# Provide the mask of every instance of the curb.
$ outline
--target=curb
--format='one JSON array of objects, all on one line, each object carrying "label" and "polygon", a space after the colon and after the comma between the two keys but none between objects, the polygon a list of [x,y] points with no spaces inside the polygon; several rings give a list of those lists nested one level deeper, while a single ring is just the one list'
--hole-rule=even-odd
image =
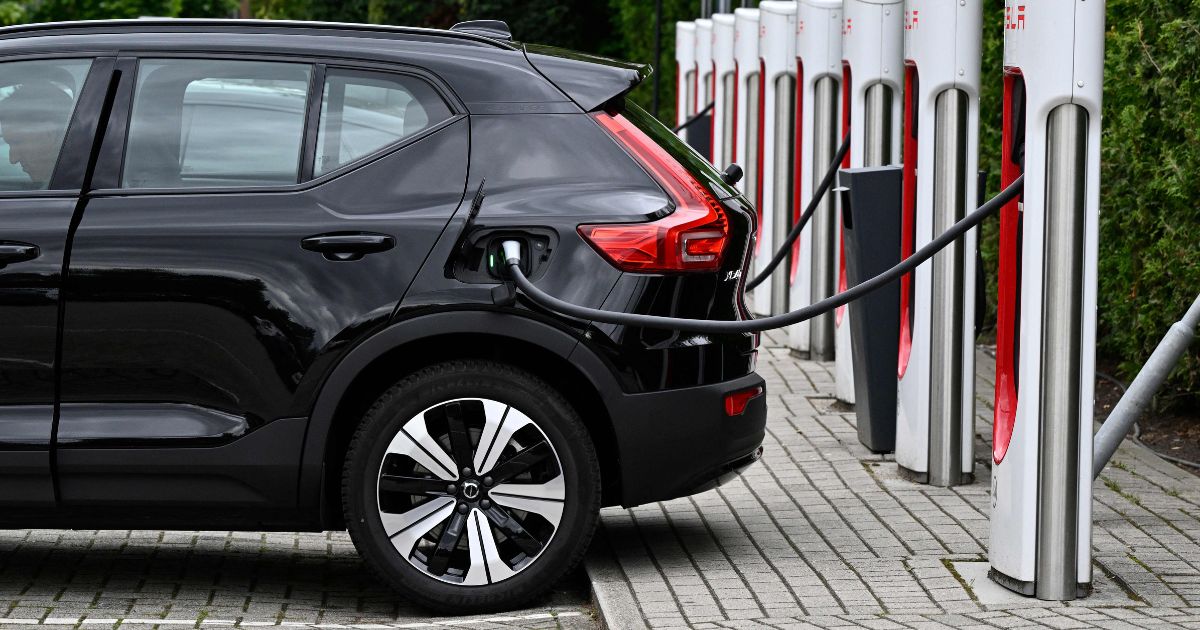
[{"label": "curb", "polygon": [[585,559],[585,567],[589,580],[593,602],[598,612],[601,627],[607,630],[648,630],[648,626],[643,619],[631,589],[615,559],[610,547],[602,525],[597,530]]}]

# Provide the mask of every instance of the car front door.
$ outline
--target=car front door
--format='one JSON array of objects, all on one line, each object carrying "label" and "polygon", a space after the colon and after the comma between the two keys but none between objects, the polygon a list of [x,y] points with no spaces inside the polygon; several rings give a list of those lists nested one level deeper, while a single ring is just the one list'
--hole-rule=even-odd
[{"label": "car front door", "polygon": [[110,139],[124,139],[123,160],[106,161],[96,174],[109,187],[90,196],[73,237],[64,319],[62,401],[55,451],[63,506],[161,507],[181,514],[228,505],[219,515],[282,524],[294,517],[301,450],[312,401],[340,352],[386,321],[464,196],[468,151],[467,120],[429,77],[283,60],[149,56],[137,60],[126,116],[114,115],[102,153],[108,155]]},{"label": "car front door", "polygon": [[55,500],[51,461],[51,447],[55,416],[57,339],[63,264],[69,229],[77,207],[114,64],[114,59],[70,58],[24,59],[0,62],[0,506],[53,507]]}]

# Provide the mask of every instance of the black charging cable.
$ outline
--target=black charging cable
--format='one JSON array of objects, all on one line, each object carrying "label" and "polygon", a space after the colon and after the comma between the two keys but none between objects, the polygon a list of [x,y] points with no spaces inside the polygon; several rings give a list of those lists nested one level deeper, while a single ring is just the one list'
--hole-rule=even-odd
[{"label": "black charging cable", "polygon": [[783,244],[763,270],[754,278],[745,284],[745,290],[752,290],[765,281],[782,262],[787,257],[788,253],[824,197],[829,192],[839,168],[850,146],[850,133],[847,132],[832,162],[818,186],[799,220],[792,228]]},{"label": "black charging cable", "polygon": [[600,310],[569,303],[548,294],[536,287],[525,275],[520,267],[521,262],[520,243],[512,240],[503,241],[502,245],[506,265],[514,282],[534,303],[554,312],[582,319],[620,325],[713,334],[738,334],[758,332],[784,327],[814,318],[876,290],[910,272],[983,221],[1021,193],[1025,176],[1021,175],[997,195],[959,221],[911,256],[884,272],[847,290],[795,311],[763,318],[737,321],[687,319]]},{"label": "black charging cable", "polygon": [[691,126],[703,118],[707,114],[713,110],[715,106],[715,101],[713,101],[686,121],[673,129],[673,133],[677,133]]}]

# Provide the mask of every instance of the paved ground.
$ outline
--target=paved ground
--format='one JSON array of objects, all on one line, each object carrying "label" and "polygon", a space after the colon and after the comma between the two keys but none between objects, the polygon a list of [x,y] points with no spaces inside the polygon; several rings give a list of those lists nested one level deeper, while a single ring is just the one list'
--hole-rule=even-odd
[{"label": "paved ground", "polygon": [[605,510],[602,532],[610,551],[598,546],[588,560],[596,596],[605,618],[613,627],[774,628],[848,627],[889,628],[1098,627],[1111,628],[1200,627],[1200,481],[1126,442],[1095,486],[1094,545],[1096,592],[1092,597],[1066,605],[1016,598],[985,579],[990,480],[984,435],[990,440],[993,360],[979,352],[977,476],[976,484],[949,490],[901,481],[890,458],[872,455],[857,443],[853,416],[834,405],[832,364],[793,360],[777,334],[765,337],[759,367],[769,384],[771,412],[764,460],[724,487],[694,497],[627,510]]},{"label": "paved ground", "polygon": [[305,534],[274,534],[215,532],[0,530],[0,628],[29,628],[35,625],[94,629],[263,627],[388,629],[450,626],[469,628],[596,628],[595,614],[588,601],[587,579],[580,572],[558,585],[552,595],[532,609],[498,615],[457,618],[431,618],[427,612],[407,604],[372,578],[345,533]]}]

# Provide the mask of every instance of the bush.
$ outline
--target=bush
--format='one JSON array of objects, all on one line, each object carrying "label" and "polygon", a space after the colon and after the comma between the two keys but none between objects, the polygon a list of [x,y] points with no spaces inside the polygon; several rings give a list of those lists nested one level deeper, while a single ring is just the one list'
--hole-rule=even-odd
[{"label": "bush", "polygon": [[[1200,92],[1200,2],[1171,0],[1109,0],[1102,150],[1102,194],[1100,260],[1099,349],[1118,363],[1126,377],[1134,375],[1172,323],[1178,321],[1200,290]],[[1200,410],[1200,347],[1193,345],[1159,399]]]}]

